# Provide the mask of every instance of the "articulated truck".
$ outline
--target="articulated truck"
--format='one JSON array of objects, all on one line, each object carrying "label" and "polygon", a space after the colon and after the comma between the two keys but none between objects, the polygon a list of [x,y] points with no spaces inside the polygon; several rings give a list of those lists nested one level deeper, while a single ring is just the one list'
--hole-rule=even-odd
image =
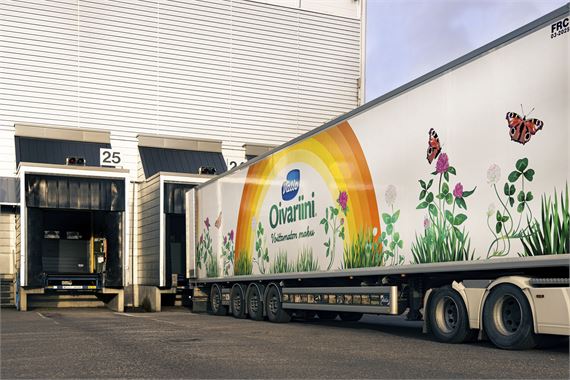
[{"label": "articulated truck", "polygon": [[569,194],[570,146],[569,9],[567,5],[483,47],[189,191],[186,195],[186,218],[189,278],[194,289],[194,304],[203,303],[212,314],[284,323],[293,318],[356,321],[364,314],[407,315],[408,320],[424,320],[424,330],[442,342],[457,343],[473,339],[487,339],[502,349],[524,349],[534,347],[544,335],[570,336],[570,235]]}]

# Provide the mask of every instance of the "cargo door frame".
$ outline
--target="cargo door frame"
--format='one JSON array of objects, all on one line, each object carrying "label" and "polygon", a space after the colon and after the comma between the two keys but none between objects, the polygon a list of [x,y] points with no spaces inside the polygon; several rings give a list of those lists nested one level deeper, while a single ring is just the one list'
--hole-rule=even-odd
[{"label": "cargo door frame", "polygon": [[21,162],[18,167],[17,172],[20,184],[20,250],[20,266],[19,270],[20,286],[27,287],[28,283],[27,269],[28,265],[27,254],[27,236],[28,238],[27,224],[28,208],[26,202],[26,187],[25,185],[26,175],[30,174],[88,178],[103,179],[123,179],[125,187],[125,209],[122,216],[123,230],[122,234],[123,246],[122,269],[122,288],[127,286],[127,276],[130,267],[129,263],[130,251],[128,236],[130,226],[128,205],[130,201],[130,197],[128,189],[129,179],[129,169],[124,169],[81,166],[72,166],[52,164],[44,164]]},{"label": "cargo door frame", "polygon": [[[166,287],[166,243],[166,213],[164,212],[165,196],[165,184],[170,183],[188,185],[193,185],[197,186],[212,179],[215,176],[209,175],[191,174],[167,172],[159,172],[159,187],[160,191],[159,200],[160,204],[159,227],[159,237],[160,241],[159,248],[159,287]],[[185,256],[186,266],[185,275],[187,279],[189,277],[190,258],[188,254],[188,230],[186,225],[185,230],[186,235],[185,240],[186,248],[183,253]],[[186,206],[186,199],[188,192],[187,192],[184,198],[185,208]],[[185,215],[185,221],[187,225],[187,218]]]}]

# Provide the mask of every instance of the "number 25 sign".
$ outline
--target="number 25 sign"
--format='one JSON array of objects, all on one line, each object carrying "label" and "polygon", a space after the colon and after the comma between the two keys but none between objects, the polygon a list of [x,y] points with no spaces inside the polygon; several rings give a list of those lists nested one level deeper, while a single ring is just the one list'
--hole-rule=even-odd
[{"label": "number 25 sign", "polygon": [[122,161],[122,159],[121,152],[112,149],[100,148],[100,166],[117,166],[121,165]]}]

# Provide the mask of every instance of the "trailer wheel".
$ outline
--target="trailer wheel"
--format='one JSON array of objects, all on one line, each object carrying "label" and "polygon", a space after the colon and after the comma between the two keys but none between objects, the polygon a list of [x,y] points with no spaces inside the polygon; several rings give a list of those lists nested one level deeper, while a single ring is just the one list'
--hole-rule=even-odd
[{"label": "trailer wheel", "polygon": [[340,312],[339,315],[341,320],[347,322],[356,322],[360,320],[363,316],[363,313],[353,312]]},{"label": "trailer wheel", "polygon": [[509,284],[504,284],[498,286],[491,291],[485,303],[483,313],[483,325],[486,333],[493,344],[502,349],[512,349],[516,350],[529,349],[535,347],[538,342],[537,337],[533,330],[533,318],[529,303],[526,297],[519,287]]},{"label": "trailer wheel", "polygon": [[262,296],[259,289],[257,285],[252,285],[247,294],[247,308],[249,316],[254,320],[259,321],[264,319],[263,310]]},{"label": "trailer wheel", "polygon": [[230,298],[232,314],[235,318],[242,319],[246,317],[246,307],[244,293],[241,285],[237,284],[232,287]]},{"label": "trailer wheel", "polygon": [[318,311],[317,314],[320,320],[335,320],[338,315],[338,313],[333,311]]},{"label": "trailer wheel", "polygon": [[227,315],[227,307],[222,304],[222,292],[220,286],[217,284],[213,284],[211,287],[209,296],[208,305],[208,313],[215,315]]},{"label": "trailer wheel", "polygon": [[269,321],[277,323],[285,323],[291,321],[291,315],[287,311],[282,308],[281,296],[278,288],[274,285],[270,285],[266,295],[265,303],[267,318],[268,316]]},{"label": "trailer wheel", "polygon": [[475,337],[476,331],[469,328],[468,314],[463,300],[460,294],[450,287],[444,287],[436,290],[430,299],[427,312],[428,316],[428,322],[430,329],[436,340],[446,343],[461,343],[467,340],[470,340]]}]

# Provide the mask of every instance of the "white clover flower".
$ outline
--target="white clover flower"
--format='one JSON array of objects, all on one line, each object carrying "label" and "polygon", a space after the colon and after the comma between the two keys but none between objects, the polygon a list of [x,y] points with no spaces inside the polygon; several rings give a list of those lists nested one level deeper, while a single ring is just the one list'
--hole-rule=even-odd
[{"label": "white clover flower", "polygon": [[496,205],[494,203],[490,203],[488,207],[487,214],[488,218],[489,217],[493,216],[496,212]]},{"label": "white clover flower", "polygon": [[386,190],[385,195],[385,200],[388,205],[392,207],[395,202],[397,197],[397,191],[395,186],[393,185],[389,185]]},{"label": "white clover flower", "polygon": [[501,168],[496,164],[492,164],[487,171],[487,180],[488,184],[493,185],[497,184],[500,180],[501,176]]}]

